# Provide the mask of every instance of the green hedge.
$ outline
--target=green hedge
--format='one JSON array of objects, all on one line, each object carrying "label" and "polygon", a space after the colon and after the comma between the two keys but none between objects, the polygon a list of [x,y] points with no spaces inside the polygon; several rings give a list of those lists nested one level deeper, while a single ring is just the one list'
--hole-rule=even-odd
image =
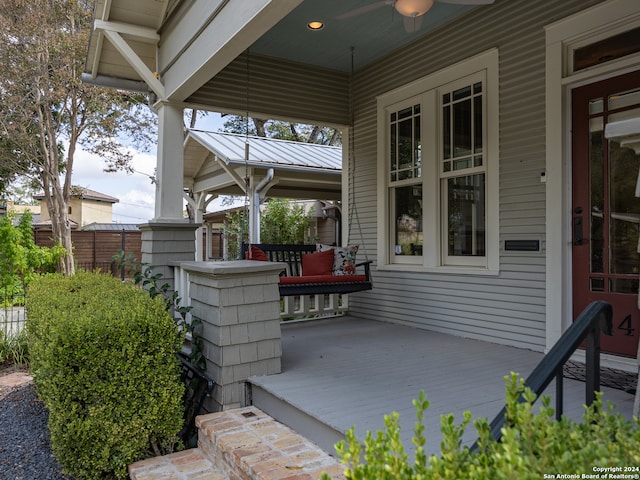
[{"label": "green hedge", "polygon": [[180,349],[182,338],[162,299],[151,299],[146,291],[111,277],[94,273],[81,272],[71,277],[51,275],[33,280],[26,301],[31,367],[38,394],[48,408],[52,450],[63,468],[76,479],[127,478],[127,465],[141,458],[170,449],[175,442],[183,420],[182,396],[184,387],[180,380],[178,363],[175,353]]},{"label": "green hedge", "polygon": [[[591,407],[586,407],[582,422],[574,422],[564,417],[557,422],[549,397],[542,396],[540,405],[534,405],[535,395],[516,374],[512,373],[506,380],[506,425],[502,430],[502,439],[498,442],[491,437],[487,419],[477,419],[474,423],[479,439],[479,448],[474,451],[463,445],[462,438],[472,419],[471,412],[465,412],[463,422],[456,424],[453,414],[441,415],[442,442],[440,454],[428,456],[424,450],[425,440],[423,418],[429,404],[423,392],[413,403],[418,414],[412,441],[415,447],[415,460],[411,462],[400,439],[399,415],[395,412],[385,417],[385,429],[375,433],[367,432],[363,448],[356,438],[354,428],[347,432],[346,441],[337,443],[336,450],[342,463],[346,465],[345,475],[348,480],[456,480],[464,479],[485,480],[533,480],[570,478],[627,479],[640,478],[640,420],[629,421],[614,411],[612,406],[603,404],[601,392]],[[329,480],[328,475],[323,475],[322,480]]]}]

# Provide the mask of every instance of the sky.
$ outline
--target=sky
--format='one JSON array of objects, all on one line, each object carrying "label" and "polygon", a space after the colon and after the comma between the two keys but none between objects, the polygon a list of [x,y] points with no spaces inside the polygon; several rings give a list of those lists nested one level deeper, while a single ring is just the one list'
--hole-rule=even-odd
[{"label": "sky", "polygon": [[[87,188],[118,198],[120,202],[113,204],[113,223],[144,223],[152,219],[154,215],[155,185],[150,181],[155,172],[156,162],[156,152],[155,147],[150,152],[146,153],[131,149],[134,173],[128,174],[124,172],[108,173],[104,172],[105,163],[100,157],[80,149],[76,153],[72,182],[75,185]],[[219,114],[211,114],[207,117],[198,120],[197,127],[202,129],[216,131],[222,128],[223,122]]]}]

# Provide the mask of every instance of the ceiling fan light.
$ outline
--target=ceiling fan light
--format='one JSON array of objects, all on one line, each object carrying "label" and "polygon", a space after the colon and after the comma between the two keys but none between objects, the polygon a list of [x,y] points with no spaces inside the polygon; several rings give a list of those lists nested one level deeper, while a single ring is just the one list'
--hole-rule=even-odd
[{"label": "ceiling fan light", "polygon": [[433,6],[434,0],[396,0],[394,4],[395,9],[402,15],[406,17],[416,17],[420,16],[424,14]]}]

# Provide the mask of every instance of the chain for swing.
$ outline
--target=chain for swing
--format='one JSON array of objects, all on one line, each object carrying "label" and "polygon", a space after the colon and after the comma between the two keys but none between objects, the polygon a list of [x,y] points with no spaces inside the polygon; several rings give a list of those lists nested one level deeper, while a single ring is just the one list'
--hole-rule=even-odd
[{"label": "chain for swing", "polygon": [[[349,204],[348,211],[348,236],[347,243],[349,243],[352,237],[351,233],[353,224],[357,225],[360,242],[364,254],[365,260],[369,261],[364,237],[358,213],[357,204],[355,200],[355,176],[356,172],[355,149],[355,118],[353,94],[354,58],[354,47],[351,47],[351,64],[349,80],[349,105],[350,123],[348,139],[349,148],[348,155],[349,166],[348,171],[349,179],[348,183],[349,185],[348,200]],[[355,220],[352,223],[351,219]]]},{"label": "chain for swing", "polygon": [[249,95],[250,91],[249,80],[250,76],[249,65],[249,48],[246,51],[246,102],[245,131],[244,159],[245,165],[245,186],[244,190],[245,194],[244,203],[244,222],[242,236],[244,240],[244,232],[247,232],[247,247],[248,259],[252,260],[251,238],[249,230],[250,229],[249,222],[250,213],[249,208],[250,175],[249,172]]}]

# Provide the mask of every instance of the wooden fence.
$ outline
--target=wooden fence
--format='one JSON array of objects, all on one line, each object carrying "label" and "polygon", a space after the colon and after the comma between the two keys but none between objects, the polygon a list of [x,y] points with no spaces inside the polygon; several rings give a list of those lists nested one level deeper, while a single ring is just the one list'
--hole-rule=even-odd
[{"label": "wooden fence", "polygon": [[[124,250],[125,254],[131,254],[139,262],[141,258],[141,231],[118,231],[112,230],[110,231],[72,231],[72,241],[74,248],[74,258],[78,269],[91,270],[99,269],[103,272],[110,272],[115,276],[119,276],[123,273],[118,269],[113,257]],[[51,247],[53,243],[51,236],[51,231],[37,229],[34,233],[36,245]]]},{"label": "wooden fence", "polygon": [[[141,259],[141,231],[122,230],[118,231],[114,230],[106,231],[98,230],[96,231],[72,231],[72,241],[74,248],[74,256],[77,268],[92,271],[98,268],[103,272],[110,272],[115,276],[122,276],[121,272],[112,258],[124,250],[126,255],[130,253],[139,263]],[[209,259],[222,259],[222,232],[215,228],[212,234],[212,243]],[[34,230],[36,245],[51,247],[53,244],[50,230]],[[206,240],[203,234],[203,249],[206,249]]]}]

